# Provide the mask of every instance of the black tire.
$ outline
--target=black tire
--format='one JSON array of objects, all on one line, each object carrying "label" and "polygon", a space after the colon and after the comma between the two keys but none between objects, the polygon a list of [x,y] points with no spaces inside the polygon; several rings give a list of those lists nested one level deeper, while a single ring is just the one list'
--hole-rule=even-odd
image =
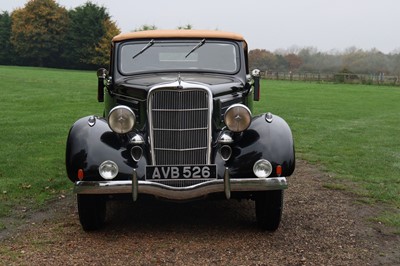
[{"label": "black tire", "polygon": [[255,203],[256,216],[258,225],[262,230],[273,231],[277,230],[279,226],[281,220],[283,205],[283,190],[276,190],[272,191],[268,191],[256,192]]},{"label": "black tire", "polygon": [[92,231],[101,229],[103,227],[106,215],[106,200],[104,196],[100,195],[86,195],[78,194],[77,197],[78,209],[79,219],[82,226],[83,230],[88,231]]}]

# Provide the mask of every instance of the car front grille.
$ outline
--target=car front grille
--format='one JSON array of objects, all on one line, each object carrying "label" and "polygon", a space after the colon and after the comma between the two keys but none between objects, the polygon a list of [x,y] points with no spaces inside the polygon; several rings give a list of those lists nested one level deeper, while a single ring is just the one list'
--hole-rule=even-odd
[{"label": "car front grille", "polygon": [[211,108],[212,96],[209,90],[202,88],[179,89],[177,88],[159,88],[152,91],[149,95],[149,121],[151,142],[151,146],[153,165],[195,165],[210,164],[211,123]]}]

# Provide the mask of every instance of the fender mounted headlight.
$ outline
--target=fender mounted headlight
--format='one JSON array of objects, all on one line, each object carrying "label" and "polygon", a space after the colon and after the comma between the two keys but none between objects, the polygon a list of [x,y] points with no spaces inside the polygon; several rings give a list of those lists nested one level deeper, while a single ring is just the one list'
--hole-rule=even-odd
[{"label": "fender mounted headlight", "polygon": [[110,112],[108,116],[108,123],[111,129],[115,132],[120,134],[124,134],[131,131],[133,128],[136,122],[136,117],[134,113],[129,107],[122,105],[113,108]]},{"label": "fender mounted headlight", "polygon": [[234,132],[241,132],[247,129],[249,126],[251,122],[251,118],[252,118],[251,112],[245,105],[241,104],[234,104],[227,109],[224,115],[224,122],[228,129]]}]

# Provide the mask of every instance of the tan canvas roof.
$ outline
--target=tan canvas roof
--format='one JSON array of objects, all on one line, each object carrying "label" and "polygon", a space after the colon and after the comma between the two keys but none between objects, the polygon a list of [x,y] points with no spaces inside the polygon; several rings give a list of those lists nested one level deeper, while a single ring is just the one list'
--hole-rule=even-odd
[{"label": "tan canvas roof", "polygon": [[221,31],[203,30],[151,30],[147,31],[143,31],[124,33],[118,35],[113,38],[113,42],[115,42],[133,39],[138,39],[149,38],[153,39],[164,38],[210,38],[229,39],[241,41],[245,41],[242,35],[234,33]]}]

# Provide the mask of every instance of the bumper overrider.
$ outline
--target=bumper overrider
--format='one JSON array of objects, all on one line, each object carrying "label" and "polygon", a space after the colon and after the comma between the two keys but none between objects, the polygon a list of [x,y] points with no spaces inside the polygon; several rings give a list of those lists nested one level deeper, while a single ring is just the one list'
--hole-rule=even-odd
[{"label": "bumper overrider", "polygon": [[251,178],[230,178],[228,169],[225,170],[224,179],[215,179],[189,186],[183,187],[174,187],[156,182],[142,180],[138,180],[135,170],[132,175],[132,180],[120,181],[77,181],[75,184],[74,192],[78,194],[132,194],[133,201],[136,201],[139,194],[149,194],[161,198],[172,200],[187,200],[204,197],[210,194],[224,192],[227,199],[231,198],[231,192],[250,192],[255,191],[282,190],[287,188],[287,181],[285,177]]}]

